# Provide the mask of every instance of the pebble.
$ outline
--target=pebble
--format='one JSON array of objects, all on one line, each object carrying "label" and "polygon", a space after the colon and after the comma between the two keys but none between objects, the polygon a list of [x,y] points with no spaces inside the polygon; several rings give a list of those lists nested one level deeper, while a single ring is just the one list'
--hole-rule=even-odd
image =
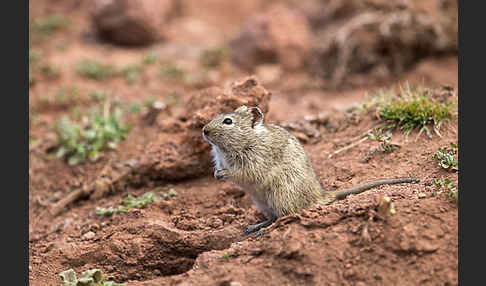
[{"label": "pebble", "polygon": [[83,237],[84,239],[89,240],[94,238],[95,237],[95,233],[91,231],[88,232],[83,235]]}]

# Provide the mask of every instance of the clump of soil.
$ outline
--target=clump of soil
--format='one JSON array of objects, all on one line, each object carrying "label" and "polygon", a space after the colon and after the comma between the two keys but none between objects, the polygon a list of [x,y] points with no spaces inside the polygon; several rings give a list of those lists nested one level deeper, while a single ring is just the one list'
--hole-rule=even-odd
[{"label": "clump of soil", "polygon": [[[439,202],[431,198],[427,198],[414,202],[412,207],[430,210],[426,216],[416,210],[406,215],[399,213],[408,204],[396,203],[399,214],[382,219],[375,219],[370,222],[369,229],[371,240],[368,244],[361,238],[370,213],[376,211],[377,201],[372,195],[362,199],[352,198],[338,206],[310,210],[298,215],[279,220],[270,232],[261,239],[257,240],[251,239],[232,244],[230,248],[223,250],[215,250],[201,254],[196,260],[194,269],[183,275],[176,276],[172,279],[158,279],[134,285],[167,285],[179,283],[183,285],[228,285],[238,282],[244,285],[249,282],[254,285],[398,285],[417,285],[422,283],[434,285],[457,285],[457,277],[451,277],[448,273],[457,271],[456,258],[458,253],[454,249],[457,243],[454,233],[442,223],[454,225],[457,218],[454,206],[441,207]],[[393,191],[392,197],[409,196],[407,191],[400,193]],[[408,275],[408,270],[411,266],[416,269],[413,276]]]},{"label": "clump of soil", "polygon": [[265,10],[260,13],[254,15],[248,19],[237,36],[228,43],[232,51],[232,59],[235,64],[244,69],[252,71],[258,64],[273,63],[279,63],[286,70],[296,70],[303,67],[308,60],[310,48],[311,34],[310,27],[305,16],[282,5],[274,5]]},{"label": "clump of soil", "polygon": [[141,157],[141,168],[138,173],[153,178],[168,181],[179,180],[198,176],[209,173],[211,169],[211,161],[209,153],[210,148],[208,143],[203,140],[200,129],[217,114],[225,112],[231,112],[242,105],[253,106],[259,106],[265,114],[268,110],[268,105],[271,95],[258,81],[255,77],[249,77],[230,83],[226,88],[212,87],[196,93],[186,102],[186,111],[179,116],[179,120],[175,122],[169,122],[161,128],[159,135],[147,146],[145,154]]},{"label": "clump of soil", "polygon": [[175,7],[175,1],[171,0],[133,0],[129,1],[121,0],[107,1],[91,0],[92,6],[92,14],[93,26],[102,37],[117,44],[128,45],[145,45],[153,43],[163,37],[167,29],[167,23],[174,13]]},{"label": "clump of soil", "polygon": [[325,87],[333,88],[348,85],[361,85],[373,78],[379,80],[387,77],[400,75],[421,58],[449,53],[457,53],[457,1],[442,1],[427,9],[421,9],[419,3],[409,3],[404,5],[394,1],[346,1],[333,3],[329,12],[322,16],[323,20],[315,24],[316,37],[313,42],[312,73],[325,80]]}]

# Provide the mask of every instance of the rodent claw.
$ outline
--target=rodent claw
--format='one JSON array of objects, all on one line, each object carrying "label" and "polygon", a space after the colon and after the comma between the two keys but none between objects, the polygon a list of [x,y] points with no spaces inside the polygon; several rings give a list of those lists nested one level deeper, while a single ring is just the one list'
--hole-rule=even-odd
[{"label": "rodent claw", "polygon": [[268,220],[267,220],[257,224],[251,225],[248,226],[245,231],[245,235],[248,235],[254,232],[258,231],[257,235],[255,236],[257,237],[261,236],[264,232],[264,229],[272,224],[275,220],[276,219],[270,219]]},{"label": "rodent claw", "polygon": [[214,178],[217,180],[221,180],[223,177],[222,171],[224,171],[220,169],[216,169],[215,171],[214,169]]},{"label": "rodent claw", "polygon": [[262,229],[258,230],[257,235],[256,233],[255,238],[258,238],[264,234],[265,228],[260,228]]},{"label": "rodent claw", "polygon": [[224,175],[225,170],[223,169],[217,169],[214,171],[214,175],[215,179],[220,180],[225,178],[225,173]]},{"label": "rodent claw", "polygon": [[257,228],[258,224],[256,225],[251,225],[247,227],[245,231],[245,235],[248,235],[258,230]]}]

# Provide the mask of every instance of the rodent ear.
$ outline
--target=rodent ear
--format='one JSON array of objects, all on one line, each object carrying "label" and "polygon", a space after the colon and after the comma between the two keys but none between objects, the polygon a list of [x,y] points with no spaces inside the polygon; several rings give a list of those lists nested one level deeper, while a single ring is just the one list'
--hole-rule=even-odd
[{"label": "rodent ear", "polygon": [[247,106],[243,105],[239,107],[233,112],[240,113],[242,113],[247,111],[248,110]]},{"label": "rodent ear", "polygon": [[253,107],[249,109],[252,116],[252,128],[253,128],[257,125],[259,125],[263,123],[264,116],[261,110],[257,107]]}]

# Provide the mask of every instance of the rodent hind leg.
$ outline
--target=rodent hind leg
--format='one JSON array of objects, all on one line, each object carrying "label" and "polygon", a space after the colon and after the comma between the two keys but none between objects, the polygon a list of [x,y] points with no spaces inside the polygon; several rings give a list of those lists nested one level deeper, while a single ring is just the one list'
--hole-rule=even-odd
[{"label": "rodent hind leg", "polygon": [[245,231],[245,235],[248,235],[254,232],[258,232],[256,237],[258,237],[262,235],[265,228],[269,226],[274,222],[275,222],[276,218],[271,218],[273,219],[269,219],[257,224],[251,225],[248,226]]}]

